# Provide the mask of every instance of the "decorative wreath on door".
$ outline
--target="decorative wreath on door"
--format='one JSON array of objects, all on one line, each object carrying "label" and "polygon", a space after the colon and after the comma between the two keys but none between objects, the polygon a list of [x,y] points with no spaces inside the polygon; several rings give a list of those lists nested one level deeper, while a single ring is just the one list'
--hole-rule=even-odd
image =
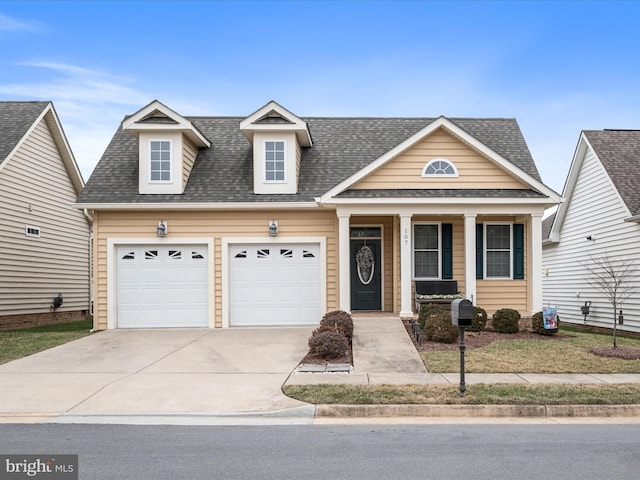
[{"label": "decorative wreath on door", "polygon": [[356,267],[359,279],[362,284],[367,285],[372,281],[374,273],[375,265],[373,252],[369,246],[363,245],[356,253],[355,257],[356,259]]}]

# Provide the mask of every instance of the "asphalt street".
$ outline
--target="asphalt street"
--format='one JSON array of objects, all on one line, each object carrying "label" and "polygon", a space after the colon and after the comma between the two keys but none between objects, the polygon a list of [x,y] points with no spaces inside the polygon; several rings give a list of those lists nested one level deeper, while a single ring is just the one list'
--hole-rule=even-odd
[{"label": "asphalt street", "polygon": [[265,479],[350,479],[466,479],[482,480],[513,479],[607,479],[638,479],[640,474],[640,425],[486,425],[248,426],[168,426],[25,424],[0,424],[0,454],[79,454],[79,478],[92,480]]}]

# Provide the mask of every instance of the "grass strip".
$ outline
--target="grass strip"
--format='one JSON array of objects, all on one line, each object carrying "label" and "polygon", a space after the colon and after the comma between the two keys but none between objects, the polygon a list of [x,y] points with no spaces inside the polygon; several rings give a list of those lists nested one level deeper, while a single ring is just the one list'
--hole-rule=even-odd
[{"label": "grass strip", "polygon": [[557,385],[545,384],[532,385],[510,384],[475,384],[467,386],[466,397],[460,397],[458,386],[448,385],[292,385],[283,387],[283,392],[288,396],[301,401],[313,404],[365,404],[380,405],[403,404],[430,404],[473,405],[489,404],[498,405],[620,405],[640,403],[640,384],[596,384]]},{"label": "grass strip", "polygon": [[[465,372],[470,373],[635,373],[640,373],[640,360],[628,360],[596,356],[588,351],[593,347],[612,346],[611,335],[605,335],[560,329],[569,336],[564,338],[532,340],[500,340],[481,348],[467,349],[465,353]],[[421,356],[429,372],[434,373],[459,373],[459,350],[422,352]],[[620,337],[617,345],[640,349],[640,337]]]},{"label": "grass strip", "polygon": [[0,364],[21,358],[83,337],[89,335],[92,327],[92,320],[84,320],[82,321],[51,325],[45,325],[22,329],[0,331]]}]

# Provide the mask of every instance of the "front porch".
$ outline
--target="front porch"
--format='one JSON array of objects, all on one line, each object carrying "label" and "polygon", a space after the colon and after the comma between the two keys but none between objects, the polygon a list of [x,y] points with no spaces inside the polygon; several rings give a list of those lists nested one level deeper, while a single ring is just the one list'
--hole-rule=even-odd
[{"label": "front porch", "polygon": [[391,205],[355,206],[337,208],[338,224],[338,252],[339,306],[344,311],[378,311],[398,314],[402,318],[412,318],[415,311],[415,280],[455,280],[462,296],[491,312],[504,307],[514,308],[524,316],[530,315],[542,307],[541,283],[542,263],[540,238],[542,211],[532,213],[516,207],[497,209],[495,205],[472,210],[467,207],[417,205],[400,209]]}]

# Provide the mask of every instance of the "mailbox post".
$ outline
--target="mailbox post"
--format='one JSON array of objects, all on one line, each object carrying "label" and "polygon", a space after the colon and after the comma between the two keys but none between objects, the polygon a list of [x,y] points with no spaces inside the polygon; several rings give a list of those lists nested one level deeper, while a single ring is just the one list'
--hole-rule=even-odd
[{"label": "mailbox post", "polygon": [[452,324],[459,328],[460,338],[459,348],[460,350],[460,396],[464,397],[466,392],[465,377],[465,371],[464,354],[465,350],[464,335],[465,327],[469,327],[472,326],[473,318],[473,305],[471,301],[466,299],[454,299],[451,305],[451,314]]}]

